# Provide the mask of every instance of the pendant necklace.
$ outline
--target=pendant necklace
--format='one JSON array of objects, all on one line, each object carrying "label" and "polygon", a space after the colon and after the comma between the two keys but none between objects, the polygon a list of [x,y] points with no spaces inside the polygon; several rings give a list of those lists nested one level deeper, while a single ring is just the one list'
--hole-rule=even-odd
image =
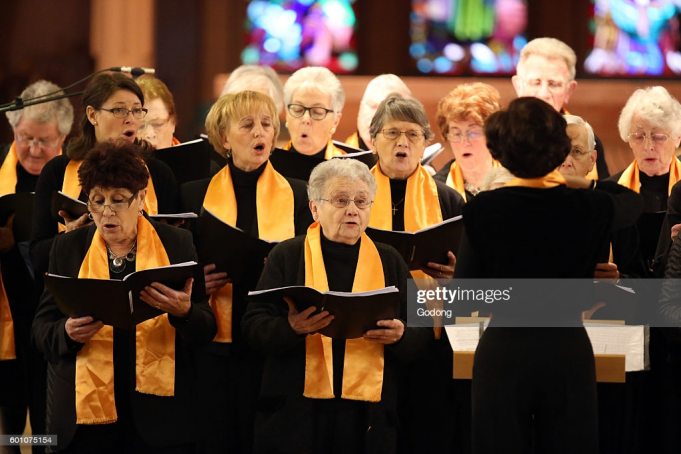
[{"label": "pendant necklace", "polygon": [[110,270],[115,273],[120,273],[124,271],[126,267],[126,262],[131,262],[136,259],[137,245],[137,240],[136,238],[133,245],[127,254],[119,256],[114,253],[106,242],[105,243],[109,255],[110,263]]},{"label": "pendant necklace", "polygon": [[398,211],[397,206],[404,201],[406,196],[401,199],[401,200],[396,203],[392,203],[392,200],[391,202],[393,206],[392,211],[392,215],[395,216],[397,212]]}]

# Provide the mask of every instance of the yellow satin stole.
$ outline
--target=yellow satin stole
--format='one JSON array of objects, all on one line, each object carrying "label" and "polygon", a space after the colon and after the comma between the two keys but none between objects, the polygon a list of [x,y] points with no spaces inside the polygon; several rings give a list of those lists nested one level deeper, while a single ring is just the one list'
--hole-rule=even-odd
[{"label": "yellow satin stole", "polygon": [[346,144],[353,147],[358,148],[360,148],[358,132],[355,132],[355,133],[348,137],[345,141]]},{"label": "yellow satin stole", "polygon": [[[420,164],[415,172],[407,180],[404,202],[404,223],[405,231],[414,232],[443,221],[436,182],[432,177]],[[392,230],[392,205],[390,179],[381,171],[379,162],[371,171],[377,181],[377,190],[368,226],[385,230]],[[411,274],[421,290],[431,290],[440,287],[436,280],[420,270],[412,270]],[[440,339],[441,327],[435,327],[434,331],[436,338]]]},{"label": "yellow satin stole", "polygon": [[[456,190],[463,198],[465,202],[467,202],[467,198],[465,190],[465,184],[461,168],[457,162],[458,161],[454,161],[451,166],[446,182],[446,185]],[[493,159],[493,168],[501,167],[501,164],[497,160]]]},{"label": "yellow satin stole", "polygon": [[[281,241],[295,237],[294,212],[294,200],[293,191],[286,179],[274,169],[269,160],[264,170],[257,181],[256,190],[256,207],[259,237],[271,241]],[[226,166],[213,177],[208,187],[202,206],[226,223],[236,227],[237,215],[237,204],[230,167]],[[232,342],[232,284],[228,284],[211,296],[210,303],[216,317],[218,332],[213,341],[223,343]]]},{"label": "yellow satin stole", "polygon": [[566,185],[567,183],[564,177],[558,170],[555,170],[542,177],[529,179],[521,178],[515,178],[505,184],[505,187],[527,187],[545,189],[556,187],[560,185]]},{"label": "yellow satin stole", "polygon": [[[640,192],[640,186],[639,167],[637,161],[635,160],[624,170],[617,183],[628,188],[639,194]],[[681,162],[675,157],[673,157],[670,167],[669,183],[668,190],[668,195],[670,195],[673,187],[681,178]]]},{"label": "yellow satin stole", "polygon": [[[78,176],[78,170],[83,161],[70,160],[66,168],[63,181],[62,192],[67,195],[76,199],[78,199],[82,190]],[[151,176],[148,178],[147,193],[143,209],[150,215],[154,215],[159,214],[158,209],[158,201]],[[65,226],[60,223],[59,226],[59,232],[62,232],[66,230]]]},{"label": "yellow satin stole", "polygon": [[[76,366],[76,410],[77,424],[104,424],[116,422],[117,416],[114,395],[114,374],[113,351],[114,329],[110,326],[103,326],[90,341],[86,342],[77,355]],[[168,321],[168,314],[164,314],[136,325],[136,391],[159,396],[173,396],[175,385],[175,330]],[[170,265],[169,258],[157,233],[146,218],[138,216],[136,271]],[[97,230],[79,271],[78,278],[109,279],[109,271],[106,244]]]},{"label": "yellow satin stole", "polygon": [[[346,339],[341,397],[345,399],[373,402],[380,402],[383,383],[384,365],[384,344],[358,339]],[[334,399],[333,384],[333,362],[332,339],[317,333],[306,335],[306,358],[304,396],[309,398],[324,399]],[[359,254],[353,283],[352,292],[370,291],[386,287],[382,263],[375,244],[363,232],[361,239]],[[327,277],[321,247],[321,229],[319,224],[315,222],[308,229],[305,244],[305,285],[316,289],[321,292],[329,290]]]},{"label": "yellow satin stole", "polygon": [[[336,156],[340,156],[346,154],[344,151],[334,145],[332,139],[329,139],[327,145],[325,153],[325,159],[328,160]],[[292,141],[290,141],[282,148],[285,150],[290,150],[292,147]]]}]

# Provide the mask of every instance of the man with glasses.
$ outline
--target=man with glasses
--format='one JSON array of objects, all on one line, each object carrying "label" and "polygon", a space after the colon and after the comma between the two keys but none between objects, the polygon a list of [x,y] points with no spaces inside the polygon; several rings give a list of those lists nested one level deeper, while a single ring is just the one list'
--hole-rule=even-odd
[{"label": "man with glasses", "polygon": [[[545,37],[532,40],[522,49],[517,67],[517,74],[511,79],[518,97],[535,97],[543,100],[553,106],[555,110],[563,114],[569,114],[565,107],[577,87],[577,83],[575,79],[577,58],[573,50],[560,40]],[[596,164],[597,172],[589,174],[589,178],[606,178],[610,175],[605,159],[602,144],[596,136],[597,163]]]},{"label": "man with glasses", "polygon": [[[45,408],[46,366],[42,356],[31,347],[29,340],[29,332],[38,297],[42,289],[34,288],[33,268],[28,255],[28,242],[16,243],[13,231],[13,214],[7,219],[0,219],[4,226],[0,227],[0,330],[4,335],[0,336],[0,434],[21,435],[25,430],[27,406],[30,410],[30,421],[34,434],[45,434]],[[66,98],[36,105],[15,111],[8,111],[6,115],[14,133],[14,141],[0,150],[0,196],[18,193],[33,193],[39,174],[48,161],[61,154],[64,141],[71,129],[73,121],[73,107]],[[20,96],[26,103],[31,99],[61,92],[61,88],[50,82],[42,80],[27,87]]]}]

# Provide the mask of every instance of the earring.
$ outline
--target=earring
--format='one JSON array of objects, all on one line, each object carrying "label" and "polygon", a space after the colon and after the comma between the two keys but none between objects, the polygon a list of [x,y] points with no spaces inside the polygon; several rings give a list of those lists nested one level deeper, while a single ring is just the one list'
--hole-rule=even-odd
[{"label": "earring", "polygon": [[98,124],[97,121],[93,121],[93,125],[97,125]]},{"label": "earring", "polygon": [[288,121],[285,122],[285,126],[288,130],[289,124],[288,126]]},{"label": "earring", "polygon": [[332,127],[330,131],[330,134],[334,134],[336,132],[336,128],[334,127]]},{"label": "earring", "polygon": [[88,216],[89,220],[93,220],[93,218],[92,213],[88,213]]},{"label": "earring", "polygon": [[142,217],[143,215],[143,211],[141,210],[139,210],[138,215],[138,217]]}]

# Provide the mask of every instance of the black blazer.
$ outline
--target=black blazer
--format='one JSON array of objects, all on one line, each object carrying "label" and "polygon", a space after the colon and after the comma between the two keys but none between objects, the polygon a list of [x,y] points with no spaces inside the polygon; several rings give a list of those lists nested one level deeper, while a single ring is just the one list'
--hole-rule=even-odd
[{"label": "black blazer", "polygon": [[[145,443],[152,446],[174,445],[195,442],[195,431],[197,391],[193,349],[212,340],[217,331],[217,325],[203,289],[193,289],[191,316],[185,321],[169,316],[170,323],[176,330],[176,366],[175,397],[160,397],[131,391],[131,413],[136,427]],[[75,411],[75,373],[76,355],[82,346],[68,338],[65,329],[66,316],[60,312],[51,294],[46,290],[41,299],[32,328],[32,340],[49,362],[48,370],[47,433],[58,434],[58,451],[69,445],[77,429]],[[93,224],[56,237],[50,252],[49,273],[73,277],[77,277],[80,267],[92,241],[96,228]],[[171,264],[196,260],[196,254],[188,231],[151,221],[165,248]],[[132,352],[129,364],[132,371],[135,366],[135,356]]]}]

